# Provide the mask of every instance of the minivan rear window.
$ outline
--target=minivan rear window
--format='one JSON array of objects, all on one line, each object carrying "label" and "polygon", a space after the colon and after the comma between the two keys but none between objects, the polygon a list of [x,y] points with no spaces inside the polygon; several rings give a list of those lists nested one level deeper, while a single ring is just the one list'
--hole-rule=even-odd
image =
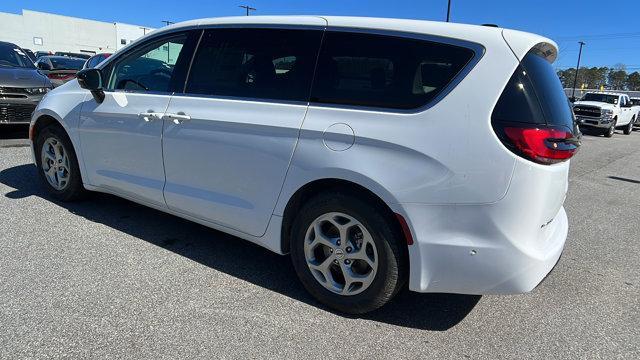
[{"label": "minivan rear window", "polygon": [[514,72],[494,109],[492,117],[493,121],[536,124],[545,124],[551,126],[561,126],[574,130],[574,122],[571,108],[560,81],[551,64],[534,49],[528,52]]},{"label": "minivan rear window", "polygon": [[436,97],[456,76],[474,56],[474,51],[468,48],[430,41],[395,36],[335,31],[328,31],[325,35],[310,100],[315,103],[334,104],[399,109],[413,109],[423,106]]}]

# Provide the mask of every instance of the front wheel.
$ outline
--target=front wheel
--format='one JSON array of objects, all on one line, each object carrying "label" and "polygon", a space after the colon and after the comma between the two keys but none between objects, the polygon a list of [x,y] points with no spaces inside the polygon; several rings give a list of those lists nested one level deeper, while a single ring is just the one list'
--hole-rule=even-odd
[{"label": "front wheel", "polygon": [[617,121],[615,118],[613,122],[609,128],[605,130],[604,135],[605,137],[610,138],[614,135]]},{"label": "front wheel", "polygon": [[62,201],[72,201],[78,199],[83,195],[85,191],[82,184],[80,172],[76,156],[71,142],[63,129],[56,125],[52,125],[42,129],[38,135],[35,143],[36,161],[39,175],[48,191],[56,199]]},{"label": "front wheel", "polygon": [[305,204],[294,221],[291,234],[291,256],[296,273],[307,290],[322,303],[341,312],[356,314],[365,313],[376,309],[387,303],[399,290],[404,284],[406,277],[405,273],[406,261],[401,248],[403,242],[393,218],[377,204],[352,195],[339,192],[331,192],[314,197]]},{"label": "front wheel", "polygon": [[633,132],[634,121],[635,123],[635,118],[633,118],[625,128],[624,130],[624,134],[627,135],[631,134],[632,130]]}]

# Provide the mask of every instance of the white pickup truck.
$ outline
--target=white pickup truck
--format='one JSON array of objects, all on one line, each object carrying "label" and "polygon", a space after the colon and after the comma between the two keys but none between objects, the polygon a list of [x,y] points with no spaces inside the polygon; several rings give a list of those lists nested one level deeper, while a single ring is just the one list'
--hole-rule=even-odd
[{"label": "white pickup truck", "polygon": [[636,127],[640,126],[640,97],[631,97],[630,99],[632,103],[632,109],[634,109],[635,114],[636,114],[634,126]]},{"label": "white pickup truck", "polygon": [[584,95],[581,100],[574,103],[573,108],[576,120],[580,127],[588,127],[600,129],[606,137],[612,137],[616,128],[622,128],[626,135],[631,134],[633,127],[638,115],[637,109],[633,108],[633,105],[628,95],[620,93],[608,92],[589,92]]}]

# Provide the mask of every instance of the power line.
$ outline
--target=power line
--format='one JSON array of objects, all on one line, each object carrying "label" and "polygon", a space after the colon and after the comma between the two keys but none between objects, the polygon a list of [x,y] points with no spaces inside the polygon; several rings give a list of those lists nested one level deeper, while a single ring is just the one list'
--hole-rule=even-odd
[{"label": "power line", "polygon": [[[590,48],[589,52],[598,51],[614,51],[629,50],[640,51],[638,47],[616,47],[612,48],[598,48],[592,49]],[[563,53],[566,52],[575,52],[579,50],[577,49],[564,49],[560,51]]]},{"label": "power line", "polygon": [[601,34],[581,35],[560,37],[556,37],[555,40],[562,41],[564,40],[567,41],[579,39],[594,40],[607,40],[614,39],[633,38],[637,37],[640,38],[640,32],[630,32],[626,33],[619,33]]}]

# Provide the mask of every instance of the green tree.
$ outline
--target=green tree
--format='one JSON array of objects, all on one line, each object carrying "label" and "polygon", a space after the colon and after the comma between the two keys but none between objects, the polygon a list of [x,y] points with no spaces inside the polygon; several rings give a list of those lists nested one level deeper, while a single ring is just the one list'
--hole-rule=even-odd
[{"label": "green tree", "polygon": [[626,82],[626,86],[628,90],[636,91],[640,91],[640,73],[636,71],[628,75],[627,78]]},{"label": "green tree", "polygon": [[607,67],[594,67],[586,69],[588,68],[581,69],[581,71],[585,71],[584,78],[584,82],[587,88],[594,89],[598,89],[602,86],[606,86],[607,82],[607,74],[609,70]]},{"label": "green tree", "polygon": [[622,64],[617,64],[614,68],[609,71],[608,76],[608,83],[611,88],[617,90],[624,90],[627,81],[627,77],[626,66]]},{"label": "green tree", "polygon": [[[560,70],[557,72],[561,82],[565,88],[573,88],[574,80],[576,72],[575,68],[567,68],[569,69]],[[580,88],[582,84],[584,84],[586,80],[585,72],[586,68],[581,68],[577,78],[576,87]]]}]

